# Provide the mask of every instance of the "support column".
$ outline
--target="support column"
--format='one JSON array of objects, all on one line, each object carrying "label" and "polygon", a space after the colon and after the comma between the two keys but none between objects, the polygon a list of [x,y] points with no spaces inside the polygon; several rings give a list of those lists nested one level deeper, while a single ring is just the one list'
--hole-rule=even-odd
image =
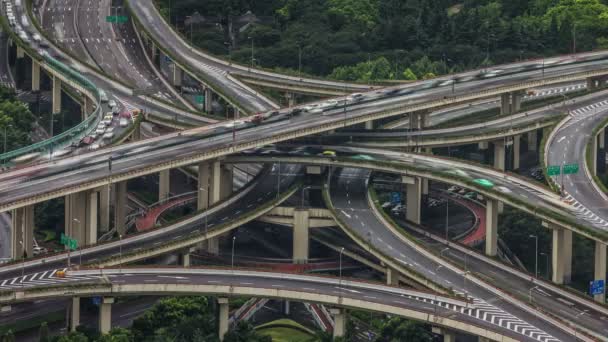
[{"label": "support column", "polygon": [[174,63],[173,62],[172,82],[173,86],[177,87],[181,87],[182,83],[182,70],[179,66]]},{"label": "support column", "polygon": [[[596,241],[595,244],[595,249],[594,272],[594,280],[601,280],[606,281],[607,246],[606,245]],[[601,303],[605,303],[605,290],[604,293],[600,294],[594,296],[594,300]]]},{"label": "support column", "polygon": [[198,172],[197,207],[198,210],[204,210],[208,208],[209,204],[210,193],[211,188],[209,183],[210,179],[209,180],[210,172],[209,163],[205,162],[198,163]]},{"label": "support column", "polygon": [[122,181],[114,184],[114,195],[115,199],[114,214],[114,223],[116,230],[119,234],[124,235],[126,231],[127,193],[127,181]]},{"label": "support column", "polygon": [[24,58],[25,54],[25,52],[23,48],[18,45],[17,46],[16,57],[19,59]]},{"label": "support column", "polygon": [[70,313],[69,328],[71,332],[77,331],[76,330],[76,329],[80,324],[80,297],[72,297],[72,299],[70,307]]},{"label": "support column", "polygon": [[220,192],[221,186],[221,164],[219,160],[212,161],[210,172],[210,180],[211,182],[210,186],[211,190],[210,195],[210,204],[212,205],[220,201],[221,197],[221,190]]},{"label": "support column", "polygon": [[505,171],[505,144],[504,140],[495,140],[497,141],[493,141],[494,149],[494,168],[498,169],[502,171]]},{"label": "support column", "polygon": [[191,255],[190,250],[187,250],[180,253],[180,262],[183,267],[190,267],[191,265]]},{"label": "support column", "polygon": [[331,314],[334,320],[334,326],[333,335],[334,339],[338,337],[344,337],[345,333],[345,329],[346,323],[345,314],[342,309],[336,308],[331,308],[330,310],[330,314]]},{"label": "support column", "polygon": [[293,263],[298,264],[303,264],[308,262],[309,254],[309,211],[306,209],[297,209],[294,211],[293,234]]},{"label": "support column", "polygon": [[365,124],[365,129],[368,130],[373,130],[374,128],[374,124],[373,120],[369,120],[371,121],[366,121]]},{"label": "support column", "polygon": [[552,230],[552,266],[553,268],[552,281],[557,284],[569,283],[571,276],[572,252],[572,232],[561,227],[545,223],[543,224]]},{"label": "support column", "polygon": [[34,59],[32,59],[32,92],[36,92],[40,91],[40,64]]},{"label": "support column", "polygon": [[220,196],[221,200],[224,200],[231,196],[233,192],[233,166],[225,164],[221,168],[221,182],[220,189],[221,193]]},{"label": "support column", "polygon": [[293,93],[288,92],[286,93],[285,94],[285,99],[286,97],[288,103],[288,107],[294,107],[296,104],[295,94]]},{"label": "support column", "polygon": [[34,205],[29,205],[12,211],[12,232],[11,247],[12,259],[16,260],[25,257],[33,257],[34,221]]},{"label": "support column", "polygon": [[398,286],[399,284],[399,275],[398,271],[392,268],[387,266],[386,269],[386,279],[387,285],[394,286]]},{"label": "support column", "polygon": [[112,326],[111,317],[111,307],[114,302],[114,298],[110,297],[103,297],[99,307],[99,332],[102,334],[106,334],[110,332]]},{"label": "support column", "polygon": [[456,340],[455,333],[452,331],[445,328],[439,327],[432,327],[432,332],[436,334],[444,336],[443,337],[443,342],[455,342]]},{"label": "support column", "polygon": [[422,189],[421,182],[420,178],[416,177],[412,177],[402,176],[402,182],[407,184],[406,205],[406,218],[407,220],[419,225],[421,222],[421,195]]},{"label": "support column", "polygon": [[211,113],[212,111],[212,106],[213,94],[211,89],[209,88],[205,88],[204,91],[204,101],[205,99],[204,107],[204,111],[208,113]]},{"label": "support column", "polygon": [[506,115],[511,113],[510,97],[510,93],[503,93],[505,94],[501,94],[501,100],[500,105],[501,103],[501,109],[500,114],[502,115]]},{"label": "support column", "polygon": [[592,136],[591,153],[591,171],[593,175],[593,176],[597,176],[598,166],[598,162],[597,164],[598,158],[598,137],[596,136]]},{"label": "support column", "polygon": [[537,149],[538,141],[537,143],[538,137],[538,132],[535,130],[527,133],[528,141],[528,151],[536,151]]},{"label": "support column", "polygon": [[587,86],[587,90],[593,90],[597,88],[597,84],[596,79],[592,78],[587,78],[586,80]]},{"label": "support column", "polygon": [[68,195],[65,196],[65,234],[77,240],[79,246],[83,246],[96,243],[97,239],[97,228],[98,224],[97,191],[81,191],[81,192]]},{"label": "support column", "polygon": [[523,96],[523,92],[519,91],[516,91],[511,93],[511,103],[512,101],[511,109],[510,113],[513,114],[519,112],[521,109],[521,105]]},{"label": "support column", "polygon": [[62,88],[62,82],[57,76],[53,76],[52,93],[52,114],[60,113],[62,108],[61,98]]},{"label": "support column", "polygon": [[498,224],[498,211],[499,201],[492,199],[488,199],[486,202],[486,231],[485,250],[485,254],[489,256],[497,256],[497,244],[498,236],[497,232]]},{"label": "support column", "polygon": [[602,129],[598,132],[598,145],[599,149],[604,149],[605,147],[605,129],[606,128]]},{"label": "support column", "polygon": [[223,341],[225,335],[228,331],[229,323],[229,309],[228,298],[218,298],[219,314],[218,323],[219,321],[219,337],[220,341]]},{"label": "support column", "polygon": [[167,200],[170,195],[170,169],[168,169],[159,172],[159,201],[163,201]]},{"label": "support column", "polygon": [[520,167],[520,141],[521,135],[517,135],[513,137],[513,143],[512,147],[513,155],[513,170],[518,170]]},{"label": "support column", "polygon": [[100,221],[99,228],[100,232],[108,232],[110,228],[110,185],[105,185],[100,188],[99,209]]}]

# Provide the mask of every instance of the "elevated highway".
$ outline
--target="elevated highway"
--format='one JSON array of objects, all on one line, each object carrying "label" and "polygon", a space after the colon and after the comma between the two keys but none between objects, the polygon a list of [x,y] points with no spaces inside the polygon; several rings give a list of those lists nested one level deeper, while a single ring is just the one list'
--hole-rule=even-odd
[{"label": "elevated highway", "polygon": [[283,299],[319,303],[336,307],[358,309],[387,313],[432,324],[432,325],[460,331],[498,341],[567,341],[570,335],[558,328],[551,328],[550,333],[537,329],[523,322],[511,319],[507,316],[500,316],[505,327],[509,321],[510,330],[499,324],[492,324],[478,317],[487,315],[489,308],[475,302],[471,303],[435,294],[338,278],[320,277],[240,270],[176,269],[114,269],[75,271],[68,272],[67,281],[53,286],[36,285],[35,280],[20,287],[13,286],[10,290],[0,294],[0,302],[28,301],[47,298],[83,296],[164,295],[181,295],[204,294],[231,296],[235,295]]}]

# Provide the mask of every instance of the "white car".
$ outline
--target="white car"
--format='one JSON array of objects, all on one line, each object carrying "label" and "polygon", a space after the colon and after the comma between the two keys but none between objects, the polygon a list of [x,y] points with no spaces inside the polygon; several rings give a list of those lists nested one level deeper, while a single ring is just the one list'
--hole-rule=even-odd
[{"label": "white car", "polygon": [[114,106],[115,108],[117,104],[115,100],[111,99],[108,101],[108,105],[113,108]]},{"label": "white car", "polygon": [[47,248],[42,247],[38,246],[37,246],[33,248],[33,255],[36,256],[42,254],[44,254],[48,252]]},{"label": "white car", "polygon": [[119,126],[122,127],[127,127],[128,125],[128,120],[125,118],[121,118],[119,122]]}]

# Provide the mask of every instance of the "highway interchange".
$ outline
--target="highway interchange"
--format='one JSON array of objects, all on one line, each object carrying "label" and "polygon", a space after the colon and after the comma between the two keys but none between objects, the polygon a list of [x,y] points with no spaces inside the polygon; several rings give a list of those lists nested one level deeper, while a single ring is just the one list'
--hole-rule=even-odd
[{"label": "highway interchange", "polygon": [[[466,79],[476,72],[454,76],[462,81],[455,84],[431,81],[400,87],[393,91],[375,90],[365,94],[366,100],[344,108],[328,109],[319,114],[292,115],[293,108],[278,110],[280,118],[258,126],[243,123],[243,127],[233,131],[222,124],[204,127],[54,161],[0,174],[0,205],[4,210],[14,208],[24,201],[37,201],[36,197],[45,193],[44,200],[67,194],[61,190],[82,188],[92,181],[105,182],[157,172],[156,166],[173,167],[190,164],[220,155],[249,150],[251,145],[274,138],[273,143],[292,139],[287,135],[315,128],[315,133],[332,130],[341,124],[350,125],[378,114],[382,117],[399,115],[398,108],[407,107],[417,108],[442,99],[464,97],[481,89],[501,89],[529,82],[559,83],[556,78],[586,72],[604,72],[603,59],[569,65],[567,57],[547,61],[542,70],[525,67],[539,62],[525,62],[512,65],[513,73],[505,72],[488,79]],[[449,266],[440,266],[390,230],[374,215],[367,198],[369,170],[346,168],[338,171],[331,184],[331,198],[340,219],[363,240],[370,231],[372,245],[403,266],[412,267],[438,283],[474,297],[475,304],[505,315],[508,319],[519,320],[514,331],[537,341],[570,340],[569,332],[503,299],[508,298],[497,294]],[[424,170],[439,173],[453,172],[462,179],[491,179],[504,194],[504,198],[519,197],[562,215],[571,216],[580,224],[604,231],[608,225],[608,214],[602,204],[606,199],[594,186],[587,172],[566,178],[564,182],[568,203],[564,203],[559,196],[546,189],[514,176],[452,160],[366,148],[331,146],[318,149],[330,148],[345,156],[370,155],[377,161],[388,161],[417,171]],[[150,87],[169,90],[159,92],[168,102],[177,100],[174,95],[146,64],[135,66],[124,52],[128,40],[111,39],[116,33],[105,25],[98,25],[96,32],[83,18],[92,15],[102,22],[110,5],[109,1],[91,2],[72,7],[72,1],[50,1],[39,9],[44,27],[55,34],[51,40],[63,44],[84,62],[93,62],[107,74],[128,75],[128,82],[133,88]],[[171,48],[199,73],[209,76],[214,84],[233,96],[252,112],[267,110],[276,106],[244,85],[233,81],[229,76],[234,66],[211,59],[200,61],[200,52],[189,49],[183,40],[171,39],[173,34],[147,1],[129,1],[143,26],[160,28],[152,34],[167,48]],[[549,164],[581,161],[589,136],[578,132],[590,132],[608,113],[604,92],[599,92],[568,106],[571,119],[560,128],[548,145]],[[296,154],[265,156],[250,154],[233,161],[260,160],[276,164],[239,199],[209,217],[210,228],[241,215],[239,204],[260,202],[260,206],[277,198],[276,183],[278,178],[284,192],[296,181],[300,168],[294,165],[311,158],[313,165],[319,158]],[[482,127],[474,126],[449,131],[433,130],[409,133],[410,136],[464,136],[487,132],[506,131],[547,118],[559,118],[565,106],[554,106],[494,121]],[[204,213],[188,224],[181,224],[122,241],[133,251],[192,234],[201,234],[200,226]],[[167,108],[128,93],[60,51],[55,51],[59,55],[97,84],[127,99],[131,104],[159,112],[166,112]],[[60,255],[44,261],[37,260],[0,268],[4,287],[14,277],[21,280],[20,271],[31,277],[60,268],[66,256]],[[552,309],[556,306],[583,327],[600,335],[607,333],[602,313],[579,316],[576,308],[546,300],[539,306]],[[82,250],[83,263],[96,263],[115,252],[118,246],[115,242]],[[181,120],[197,121],[182,110],[172,109]],[[306,83],[315,81],[287,79],[287,83]],[[321,165],[343,162],[324,158]],[[100,56],[116,58],[113,63],[100,60]],[[284,79],[260,72],[261,78]],[[324,84],[318,87],[340,87],[332,82]],[[562,150],[560,143],[574,148]],[[604,58],[604,53],[595,53],[594,57]],[[113,161],[111,170],[107,162],[110,157]],[[347,85],[349,91],[354,91],[355,85]],[[518,290],[526,284],[512,285]],[[134,283],[146,280],[133,277]],[[270,285],[263,283],[256,284],[262,287]]]}]

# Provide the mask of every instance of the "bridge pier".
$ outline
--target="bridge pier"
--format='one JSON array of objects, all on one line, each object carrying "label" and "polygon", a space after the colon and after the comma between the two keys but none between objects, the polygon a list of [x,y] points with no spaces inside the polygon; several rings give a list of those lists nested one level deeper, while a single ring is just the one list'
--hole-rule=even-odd
[{"label": "bridge pier", "polygon": [[41,66],[40,68],[40,63],[34,59],[32,59],[32,92],[36,92],[40,91],[40,72]]},{"label": "bridge pier", "polygon": [[528,151],[537,151],[538,141],[538,132],[535,130],[527,133],[528,143]]},{"label": "bridge pier", "polygon": [[181,68],[175,63],[173,63],[172,72],[172,85],[176,87],[181,87],[182,83],[182,75],[183,73]]},{"label": "bridge pier", "polygon": [[494,165],[493,163],[494,168],[498,169],[502,171],[505,171],[505,141],[503,140],[497,140],[492,142],[494,147]]},{"label": "bridge pier", "polygon": [[99,306],[99,332],[102,334],[106,334],[110,332],[111,328],[111,308],[114,301],[114,297],[103,297],[101,302]]},{"label": "bridge pier", "polygon": [[[606,281],[606,269],[607,245],[601,243],[597,241],[595,243],[595,249],[594,272],[594,280],[601,280]],[[605,290],[604,293],[600,294],[594,296],[594,300],[601,303],[605,303]]]},{"label": "bridge pier", "polygon": [[210,168],[208,162],[202,162],[198,164],[198,178],[197,201],[197,210],[205,210],[209,207],[210,189],[210,185],[209,181],[210,175]]},{"label": "bridge pier", "polygon": [[95,190],[88,191],[83,191],[65,196],[65,234],[77,240],[79,248],[80,247],[97,243],[98,215],[98,192]]},{"label": "bridge pier", "polygon": [[[127,195],[127,181],[122,181],[120,182],[114,183],[114,194],[115,198],[114,215],[114,223],[116,230],[120,235],[124,235],[126,231],[126,217]],[[104,195],[102,190],[102,200],[105,200]],[[104,205],[102,202],[102,209]]]},{"label": "bridge pier", "polygon": [[220,200],[224,200],[231,196],[233,192],[233,165],[224,164],[221,168],[220,183]]},{"label": "bridge pier", "polygon": [[399,284],[399,272],[396,270],[388,266],[386,266],[386,281],[387,285],[394,286],[398,286]]},{"label": "bridge pier", "polygon": [[421,110],[416,112],[410,113],[410,129],[414,129],[422,130],[429,125],[427,121],[429,116],[429,112],[425,110]]},{"label": "bridge pier", "polygon": [[219,297],[221,298],[217,298],[219,309],[219,316],[218,320],[219,324],[219,337],[220,341],[223,341],[225,335],[228,331],[229,325],[229,302],[228,298]]},{"label": "bridge pier", "polygon": [[512,153],[513,151],[513,165],[512,163],[513,170],[518,170],[520,167],[520,154],[521,136],[517,135],[513,137]]},{"label": "bridge pier", "polygon": [[416,177],[402,176],[402,183],[406,183],[406,220],[407,220],[419,225],[421,222],[421,203],[422,183],[420,178]]},{"label": "bridge pier", "polygon": [[545,222],[542,225],[552,230],[552,266],[553,268],[552,281],[557,284],[569,283],[571,279],[572,261],[572,231],[563,228],[553,224]]},{"label": "bridge pier", "polygon": [[23,258],[24,256],[29,257],[33,256],[34,221],[34,204],[20,208],[12,210],[12,230],[11,247],[12,259],[15,260]]},{"label": "bridge pier", "polygon": [[521,110],[521,104],[523,97],[523,91],[515,91],[501,94],[500,114],[503,115],[513,114]]},{"label": "bridge pier", "polygon": [[[209,162],[203,162],[199,163],[198,176],[198,202],[197,206],[199,210],[204,210],[220,201],[221,189],[222,168],[220,160],[216,160]],[[203,247],[209,254],[219,255],[219,237],[215,237],[207,239],[205,248]]]},{"label": "bridge pier", "polygon": [[212,112],[212,108],[213,94],[211,88],[205,87],[204,88],[204,110],[206,113],[210,113]]},{"label": "bridge pier", "polygon": [[191,265],[191,253],[194,252],[194,248],[187,248],[179,253],[179,263],[184,267],[190,267]]},{"label": "bridge pier", "polygon": [[296,96],[295,94],[290,92],[286,92],[285,95],[286,101],[287,99],[288,107],[294,107],[296,104]]},{"label": "bridge pier", "polygon": [[23,48],[21,46],[17,45],[16,56],[19,60],[20,59],[25,57],[25,52]]},{"label": "bridge pier", "polygon": [[368,121],[366,121],[364,125],[364,128],[367,130],[373,130],[374,128],[374,121],[372,120]]},{"label": "bridge pier", "polygon": [[100,188],[99,193],[99,214],[100,218],[99,229],[100,232],[105,232],[109,231],[110,225],[110,185],[105,185]]},{"label": "bridge pier", "polygon": [[293,263],[298,264],[303,264],[308,262],[309,256],[309,211],[306,209],[294,209],[293,220]]},{"label": "bridge pier", "polygon": [[168,199],[170,195],[170,169],[166,169],[159,172],[159,192],[158,199],[162,202]]},{"label": "bridge pier", "polygon": [[443,342],[454,342],[456,341],[456,337],[454,332],[448,329],[440,327],[432,327],[432,332],[436,334],[444,336],[443,337]]},{"label": "bridge pier", "polygon": [[345,314],[343,310],[339,308],[330,308],[330,313],[334,319],[334,324],[333,335],[334,339],[340,337],[344,337],[345,333],[346,319]]},{"label": "bridge pier", "polygon": [[497,232],[498,226],[498,217],[499,207],[500,201],[492,199],[487,199],[486,204],[486,227],[485,250],[485,254],[489,256],[497,256],[497,244],[498,236]]},{"label": "bridge pier", "polygon": [[587,86],[587,90],[590,91],[590,90],[594,90],[600,87],[601,83],[601,79],[591,77],[586,79]]},{"label": "bridge pier", "polygon": [[68,308],[69,321],[69,330],[72,332],[76,331],[76,329],[80,324],[80,297],[72,297],[71,303],[70,304]]},{"label": "bridge pier", "polygon": [[57,76],[53,76],[52,89],[52,114],[60,113],[62,108],[61,98],[62,86],[62,81]]}]

